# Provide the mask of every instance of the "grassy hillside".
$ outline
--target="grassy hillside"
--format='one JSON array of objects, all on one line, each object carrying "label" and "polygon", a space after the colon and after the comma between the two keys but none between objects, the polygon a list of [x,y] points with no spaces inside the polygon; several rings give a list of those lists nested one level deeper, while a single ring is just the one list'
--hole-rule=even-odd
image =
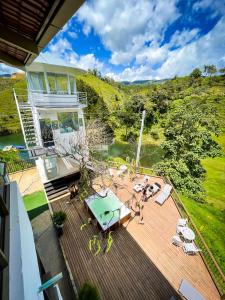
[{"label": "grassy hillside", "polygon": [[20,131],[20,127],[19,120],[17,113],[16,105],[14,100],[13,93],[13,88],[22,89],[26,89],[26,82],[23,80],[19,80],[7,78],[0,78],[0,135],[5,135],[15,133],[19,131]]}]

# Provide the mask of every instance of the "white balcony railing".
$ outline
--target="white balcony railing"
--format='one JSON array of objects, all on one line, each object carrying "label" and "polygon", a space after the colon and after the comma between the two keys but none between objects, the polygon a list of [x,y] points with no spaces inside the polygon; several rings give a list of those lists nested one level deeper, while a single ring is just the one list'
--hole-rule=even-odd
[{"label": "white balcony railing", "polygon": [[61,107],[86,107],[87,105],[87,93],[85,92],[77,92],[73,94],[70,95],[62,92],[63,93],[52,94],[40,93],[33,91],[29,93],[29,101],[33,106],[40,107],[58,108]]}]

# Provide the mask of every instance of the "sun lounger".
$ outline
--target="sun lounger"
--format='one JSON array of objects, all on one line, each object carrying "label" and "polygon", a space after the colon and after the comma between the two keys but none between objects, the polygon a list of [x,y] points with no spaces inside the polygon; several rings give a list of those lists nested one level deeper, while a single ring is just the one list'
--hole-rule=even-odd
[{"label": "sun lounger", "polygon": [[179,288],[179,292],[185,299],[190,300],[206,300],[190,283],[186,280],[183,279]]},{"label": "sun lounger", "polygon": [[172,190],[172,186],[168,184],[166,184],[161,191],[161,192],[157,197],[155,200],[155,202],[156,202],[161,205],[168,199],[170,195]]},{"label": "sun lounger", "polygon": [[193,255],[201,251],[201,250],[197,248],[195,244],[192,242],[190,243],[184,243],[183,246],[183,250],[186,254]]}]

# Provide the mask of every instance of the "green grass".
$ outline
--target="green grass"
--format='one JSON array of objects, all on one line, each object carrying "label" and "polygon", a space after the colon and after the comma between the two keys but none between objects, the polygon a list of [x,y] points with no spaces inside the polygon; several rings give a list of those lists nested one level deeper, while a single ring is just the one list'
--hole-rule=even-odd
[{"label": "green grass", "polygon": [[206,177],[203,184],[207,194],[206,201],[209,203],[213,204],[216,208],[221,210],[225,210],[225,157],[218,157],[214,158],[208,158],[203,160],[202,163],[203,166],[207,172]]},{"label": "green grass", "polygon": [[[127,157],[131,159],[136,159],[137,144],[132,144],[125,142],[117,140],[116,140],[114,144],[109,147],[109,158],[110,160],[122,163],[125,162]],[[140,165],[143,166],[148,167],[152,167],[153,165],[161,160],[163,152],[159,145],[145,142],[142,146],[141,151]]]},{"label": "green grass", "polygon": [[48,206],[44,191],[39,191],[28,195],[25,195],[23,198],[24,203],[30,219],[31,220],[43,212],[48,209]]},{"label": "green grass", "polygon": [[202,204],[195,201],[189,199],[183,195],[181,197],[183,202],[191,216],[194,222],[198,228],[205,240],[208,246],[221,268],[225,274],[225,258],[224,254],[225,244],[225,211],[219,209],[210,203],[206,203]]}]

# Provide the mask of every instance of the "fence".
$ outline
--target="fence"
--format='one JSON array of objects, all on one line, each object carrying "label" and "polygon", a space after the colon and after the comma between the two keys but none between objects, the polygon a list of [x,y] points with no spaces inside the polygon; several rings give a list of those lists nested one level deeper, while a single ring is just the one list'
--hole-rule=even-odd
[{"label": "fence", "polygon": [[12,173],[24,170],[31,168],[35,166],[35,160],[33,159],[26,159],[28,160],[23,160],[15,161],[7,163],[7,173]]},{"label": "fence", "polygon": [[[197,228],[195,224],[178,194],[175,188],[173,190],[172,197],[176,206],[182,217],[188,218],[189,222],[189,227],[194,231],[196,236],[195,241],[198,246],[202,251],[200,254],[217,288],[222,299],[225,299],[225,277],[221,269],[213,255],[207,245],[203,237]],[[136,168],[136,173],[151,175],[155,175],[156,172],[152,169],[143,167]],[[109,164],[113,167],[117,168],[122,164],[120,163],[110,161]],[[168,183],[173,186],[173,185],[168,177],[163,177],[164,181]],[[124,163],[128,168],[130,168],[130,164]]]}]

